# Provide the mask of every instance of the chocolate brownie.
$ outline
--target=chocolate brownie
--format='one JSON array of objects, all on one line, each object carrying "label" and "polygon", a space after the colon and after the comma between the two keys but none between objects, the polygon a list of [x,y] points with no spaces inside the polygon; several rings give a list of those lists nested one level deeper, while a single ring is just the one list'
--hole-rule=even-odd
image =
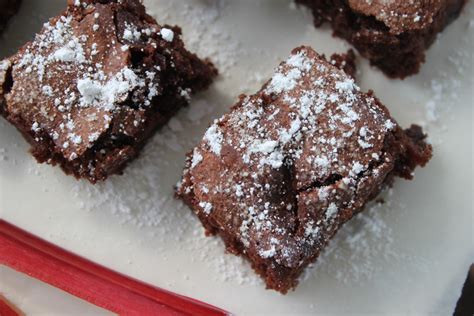
[{"label": "chocolate brownie", "polygon": [[430,160],[432,148],[423,141],[424,135],[417,125],[403,131],[389,113],[372,92],[363,93],[351,77],[308,47],[301,47],[294,50],[289,58],[279,66],[271,79],[253,96],[242,96],[230,112],[214,122],[206,132],[201,142],[188,156],[182,180],[178,185],[176,194],[197,214],[208,234],[218,234],[224,241],[229,252],[246,257],[260,276],[265,280],[267,287],[284,293],[295,287],[304,268],[316,260],[330,239],[342,225],[357,213],[397,176],[411,180],[415,166],[424,165]]},{"label": "chocolate brownie", "polygon": [[161,26],[148,14],[139,0],[101,1],[94,0],[80,1],[70,1],[64,13],[48,22],[34,40],[26,45],[15,55],[0,63],[0,113],[19,129],[32,146],[31,152],[39,162],[59,164],[66,173],[94,182],[105,179],[112,174],[121,173],[127,163],[136,157],[150,136],[183,106],[187,105],[191,94],[208,87],[217,72],[211,62],[201,60],[195,55],[186,50],[180,36],[180,27]]},{"label": "chocolate brownie", "polygon": [[438,34],[453,20],[457,18],[467,0],[428,0],[414,1],[358,0],[295,0],[298,4],[303,4],[311,8],[314,15],[315,26],[319,26],[325,22],[330,23],[336,36],[342,37],[354,45],[362,55],[370,60],[371,64],[378,67],[387,75],[394,78],[403,78],[417,73],[425,59],[425,51],[433,42]]},{"label": "chocolate brownie", "polygon": [[18,10],[20,6],[21,2],[21,0],[0,0],[0,34],[3,32],[9,20]]}]

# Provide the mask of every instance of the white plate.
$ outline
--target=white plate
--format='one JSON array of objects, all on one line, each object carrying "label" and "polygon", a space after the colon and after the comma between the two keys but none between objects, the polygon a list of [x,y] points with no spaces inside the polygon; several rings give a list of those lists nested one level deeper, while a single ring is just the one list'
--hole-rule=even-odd
[{"label": "white plate", "polygon": [[[433,143],[435,156],[427,168],[418,170],[414,182],[398,181],[390,194],[385,194],[386,203],[352,220],[336,237],[315,268],[309,270],[297,290],[285,296],[266,290],[247,264],[237,257],[224,254],[223,244],[215,238],[204,238],[201,226],[188,209],[172,198],[172,187],[179,180],[185,154],[199,139],[209,122],[223,113],[233,104],[240,93],[256,91],[278,63],[288,55],[291,49],[302,44],[309,44],[322,53],[343,52],[348,46],[343,40],[332,38],[329,28],[314,29],[309,11],[295,8],[288,0],[174,0],[145,0],[149,12],[161,22],[182,25],[185,41],[189,48],[213,59],[221,71],[221,76],[208,92],[201,94],[148,144],[142,156],[127,169],[125,175],[96,186],[67,177],[57,168],[37,164],[27,153],[28,146],[15,129],[4,121],[0,120],[0,207],[3,218],[43,238],[104,265],[152,284],[211,303],[241,315],[264,314],[380,314],[451,314],[469,264],[474,260],[473,209],[473,135],[472,124],[473,90],[474,6],[470,2],[461,17],[444,32],[430,50],[421,73],[404,81],[389,80],[363,60],[359,60],[359,83],[365,89],[373,89],[403,127],[413,122],[425,126]],[[42,21],[60,10],[63,0],[25,0],[25,4],[0,43],[0,55],[10,53],[37,30]]]}]

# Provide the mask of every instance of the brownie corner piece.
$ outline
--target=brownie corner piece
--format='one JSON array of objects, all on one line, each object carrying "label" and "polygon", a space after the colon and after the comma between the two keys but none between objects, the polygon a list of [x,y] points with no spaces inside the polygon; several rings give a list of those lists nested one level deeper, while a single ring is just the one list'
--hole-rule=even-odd
[{"label": "brownie corner piece", "polygon": [[310,263],[314,262],[341,225],[363,209],[364,205],[373,198],[396,177],[411,178],[414,169],[427,163],[431,156],[431,146],[424,142],[425,136],[419,127],[413,126],[405,132],[396,122],[385,107],[371,92],[363,93],[350,76],[309,47],[299,47],[293,51],[290,57],[278,67],[272,78],[255,95],[242,97],[232,110],[211,125],[198,145],[188,156],[182,180],[178,185],[176,194],[195,212],[209,234],[217,234],[223,239],[229,251],[247,258],[256,272],[264,279],[268,288],[285,293],[297,285],[300,274]]},{"label": "brownie corner piece", "polygon": [[370,2],[363,0],[339,0],[335,1],[319,0],[296,0],[297,3],[305,5],[313,11],[314,21],[316,27],[326,22],[331,24],[335,35],[345,39],[355,46],[362,55],[370,60],[371,64],[377,67],[390,77],[395,78],[403,78],[418,73],[421,66],[425,59],[425,52],[434,41],[437,35],[452,21],[458,17],[467,0],[407,1],[393,1],[375,0]]},{"label": "brownie corner piece", "polygon": [[127,163],[136,157],[148,138],[183,106],[187,105],[191,94],[207,88],[218,73],[210,61],[200,59],[194,54],[186,50],[182,41],[179,27],[161,26],[148,14],[139,0],[110,1],[88,0],[69,1],[65,11],[45,24],[32,42],[28,43],[13,56],[1,62],[0,77],[0,113],[21,132],[32,146],[31,152],[39,162],[58,164],[68,174],[94,182],[106,179],[109,175],[121,173]]},{"label": "brownie corner piece", "polygon": [[7,24],[11,17],[17,13],[19,9],[21,4],[21,0],[0,0],[0,35],[4,30]]}]

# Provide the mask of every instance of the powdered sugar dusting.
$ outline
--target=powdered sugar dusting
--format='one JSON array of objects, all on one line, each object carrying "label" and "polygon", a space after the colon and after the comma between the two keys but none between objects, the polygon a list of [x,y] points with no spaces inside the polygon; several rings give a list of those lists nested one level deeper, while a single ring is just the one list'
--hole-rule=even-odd
[{"label": "powdered sugar dusting", "polygon": [[221,151],[222,146],[223,136],[219,128],[215,122],[206,132],[204,136],[204,138],[207,142],[210,147],[211,151],[215,154],[219,156]]},{"label": "powdered sugar dusting", "polygon": [[[194,152],[215,154],[217,159],[201,159],[199,165],[194,164],[194,154],[189,159],[177,194],[187,201],[199,201],[194,210],[200,216],[210,217],[221,226],[240,232],[231,237],[240,239],[245,252],[257,252],[261,259],[270,259],[279,264],[292,268],[305,265],[305,259],[324,246],[326,240],[338,227],[340,214],[357,211],[361,202],[356,192],[373,189],[361,189],[367,183],[371,184],[392,161],[382,149],[385,135],[398,126],[377,103],[372,95],[362,93],[352,78],[332,65],[308,47],[299,47],[276,69],[275,73],[261,91],[251,96],[243,97],[231,112],[216,120],[206,132],[200,145],[196,147]],[[313,218],[311,214],[326,213],[324,218]],[[284,170],[291,170],[291,179],[286,178]],[[233,159],[230,166],[225,163],[225,159]],[[226,155],[222,155],[223,145],[227,148]],[[299,213],[308,215],[295,218]],[[293,189],[294,195],[288,192],[289,188]],[[202,192],[202,186],[210,189]],[[298,220],[298,226],[291,225]],[[230,216],[220,216],[224,212]]]},{"label": "powdered sugar dusting", "polygon": [[[160,4],[159,8],[154,4],[153,0],[144,0],[145,4],[149,9],[149,13],[158,19],[157,20],[185,26],[183,37],[186,44],[192,51],[196,51],[201,56],[212,56],[212,61],[218,68],[222,76],[228,76],[228,71],[237,64],[239,54],[246,52],[241,48],[241,44],[229,33],[219,28],[214,26],[219,19],[229,0],[203,1],[194,2],[172,1],[168,1]],[[173,12],[172,19],[169,12]]]},{"label": "powdered sugar dusting", "polygon": [[[430,79],[424,83],[424,87],[427,92],[427,99],[423,102],[424,110],[424,120],[422,123],[428,133],[430,141],[435,145],[441,144],[445,138],[443,134],[447,130],[446,123],[447,120],[453,120],[453,108],[459,107],[460,95],[464,84],[473,85],[474,80],[472,74],[472,61],[473,59],[472,50],[465,46],[472,41],[472,20],[468,20],[465,27],[467,32],[462,38],[457,45],[449,45],[450,48],[445,59],[445,63],[440,67],[430,70]],[[446,46],[443,40],[447,35],[443,34],[438,37],[433,46],[432,50],[440,49],[441,45]],[[467,6],[466,8],[470,13],[474,12],[473,6]]]},{"label": "powdered sugar dusting", "polygon": [[[318,259],[317,263],[313,269],[308,269],[300,280],[306,280],[317,277],[319,275],[329,275],[335,278],[339,282],[346,284],[359,285],[371,280],[381,272],[381,268],[380,261],[396,263],[400,262],[403,258],[402,254],[397,253],[393,245],[393,234],[389,225],[386,221],[387,214],[394,208],[400,209],[401,205],[392,205],[389,201],[382,204],[375,202],[368,206],[366,210],[353,218],[350,223],[344,226],[333,239]],[[338,262],[337,268],[329,263],[334,261]],[[393,195],[391,190],[388,195]]]},{"label": "powdered sugar dusting", "polygon": [[162,28],[160,32],[160,33],[163,38],[164,39],[169,42],[172,42],[174,38],[174,32],[171,30],[166,28]]}]

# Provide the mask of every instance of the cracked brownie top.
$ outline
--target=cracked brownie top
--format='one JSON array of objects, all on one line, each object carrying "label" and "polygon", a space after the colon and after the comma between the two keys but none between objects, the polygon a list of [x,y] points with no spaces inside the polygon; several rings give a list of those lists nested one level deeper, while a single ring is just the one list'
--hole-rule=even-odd
[{"label": "cracked brownie top", "polygon": [[207,131],[202,141],[189,156],[182,183],[178,187],[178,194],[191,204],[200,217],[212,224],[212,229],[220,230],[227,238],[235,238],[248,256],[270,261],[288,268],[297,268],[311,261],[341,224],[347,220],[377,193],[395,169],[400,168],[397,173],[409,178],[412,166],[397,166],[400,154],[405,150],[402,138],[406,136],[384,107],[371,93],[363,93],[350,76],[333,66],[309,47],[300,47],[279,67],[273,76],[258,93],[252,96],[243,96],[230,113],[215,121]]}]

